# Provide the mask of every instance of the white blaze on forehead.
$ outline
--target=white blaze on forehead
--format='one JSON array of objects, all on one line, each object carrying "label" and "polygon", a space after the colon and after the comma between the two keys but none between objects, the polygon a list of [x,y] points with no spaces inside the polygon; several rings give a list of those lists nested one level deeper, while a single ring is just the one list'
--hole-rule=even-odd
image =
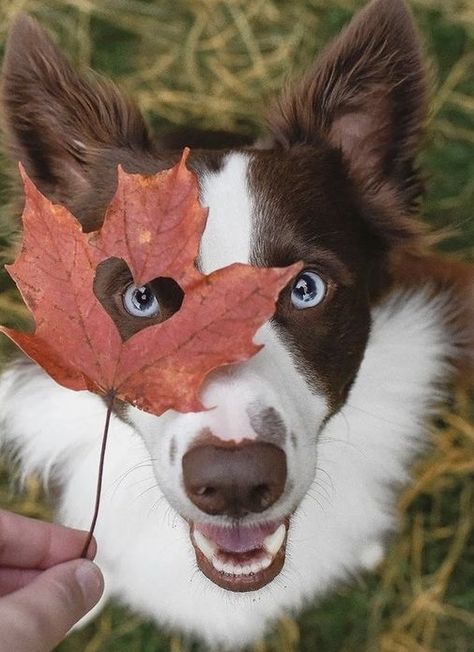
[{"label": "white blaze on forehead", "polygon": [[247,179],[249,156],[242,153],[230,153],[224,160],[223,167],[217,172],[208,172],[200,179],[201,189],[201,200],[204,205],[209,207],[209,214],[207,224],[201,241],[200,254],[200,268],[206,274],[235,262],[247,263],[249,259],[253,204],[248,186]]}]

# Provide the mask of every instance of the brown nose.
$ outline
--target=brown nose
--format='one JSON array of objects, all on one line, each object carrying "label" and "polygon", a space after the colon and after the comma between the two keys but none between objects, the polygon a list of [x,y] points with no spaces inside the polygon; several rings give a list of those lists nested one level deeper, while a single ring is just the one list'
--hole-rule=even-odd
[{"label": "brown nose", "polygon": [[184,483],[186,492],[191,501],[203,512],[213,515],[226,515],[236,518],[251,513],[259,513],[269,508],[282,494],[285,486],[287,474],[286,456],[283,450],[272,444],[254,442],[234,447],[221,447],[213,445],[204,445],[193,448],[184,455],[182,462]]}]

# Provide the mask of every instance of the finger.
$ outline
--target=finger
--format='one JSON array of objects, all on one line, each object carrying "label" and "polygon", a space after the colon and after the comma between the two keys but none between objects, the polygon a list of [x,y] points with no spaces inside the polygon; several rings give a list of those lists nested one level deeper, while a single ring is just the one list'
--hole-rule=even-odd
[{"label": "finger", "polygon": [[[57,564],[79,557],[87,538],[87,532],[29,518],[0,509],[0,565],[21,568],[30,568],[45,569]],[[96,546],[94,541],[89,548],[87,557],[93,560],[96,550]]]},{"label": "finger", "polygon": [[65,636],[71,627],[97,603],[103,591],[103,578],[97,566],[88,560],[73,560],[53,567],[43,572],[27,586],[7,596],[0,599],[0,630],[2,637],[2,649],[12,652],[50,652]]},{"label": "finger", "polygon": [[44,571],[31,569],[4,568],[0,568],[0,597],[6,595],[23,587],[30,583],[34,579]]}]

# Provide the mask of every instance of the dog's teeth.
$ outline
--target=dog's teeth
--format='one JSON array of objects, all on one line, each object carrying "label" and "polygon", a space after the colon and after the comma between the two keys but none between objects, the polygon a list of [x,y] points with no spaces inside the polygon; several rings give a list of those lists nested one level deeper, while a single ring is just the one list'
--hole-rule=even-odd
[{"label": "dog's teeth", "polygon": [[259,572],[263,570],[264,570],[270,566],[273,560],[272,557],[266,556],[266,557],[258,561],[251,564],[250,568],[250,572],[255,573]]},{"label": "dog's teeth", "polygon": [[271,557],[266,557],[262,560],[261,565],[261,569],[259,570],[263,570],[267,568],[272,564],[273,558]]},{"label": "dog's teeth", "polygon": [[250,565],[249,572],[254,573],[254,574],[262,570],[262,566],[261,562],[255,562]]},{"label": "dog's teeth", "polygon": [[211,561],[215,555],[217,550],[216,546],[206,537],[198,530],[194,530],[193,534],[194,540],[197,546],[209,561]]},{"label": "dog's teeth", "polygon": [[286,528],[284,524],[281,524],[275,532],[264,539],[263,545],[268,554],[274,557],[280,549],[283,544],[285,537],[286,532]]},{"label": "dog's teeth", "polygon": [[270,566],[273,561],[271,557],[267,556],[260,560],[249,564],[241,565],[230,562],[224,562],[216,556],[211,559],[212,566],[219,572],[230,575],[239,576],[255,574],[264,570]]},{"label": "dog's teeth", "polygon": [[215,557],[212,560],[212,564],[217,571],[220,572],[224,572],[224,570],[225,564],[219,558]]}]

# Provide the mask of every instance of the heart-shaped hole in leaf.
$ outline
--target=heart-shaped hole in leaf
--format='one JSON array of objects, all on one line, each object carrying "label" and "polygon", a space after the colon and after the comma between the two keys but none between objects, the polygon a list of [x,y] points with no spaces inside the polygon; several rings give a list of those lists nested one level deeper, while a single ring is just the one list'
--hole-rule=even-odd
[{"label": "heart-shaped hole in leaf", "polygon": [[166,277],[155,278],[139,288],[134,284],[131,272],[127,264],[122,258],[110,257],[100,263],[97,267],[93,285],[94,294],[115,324],[123,341],[128,340],[131,336],[147,327],[164,322],[177,312],[181,307],[184,297],[184,291],[174,279]]}]

